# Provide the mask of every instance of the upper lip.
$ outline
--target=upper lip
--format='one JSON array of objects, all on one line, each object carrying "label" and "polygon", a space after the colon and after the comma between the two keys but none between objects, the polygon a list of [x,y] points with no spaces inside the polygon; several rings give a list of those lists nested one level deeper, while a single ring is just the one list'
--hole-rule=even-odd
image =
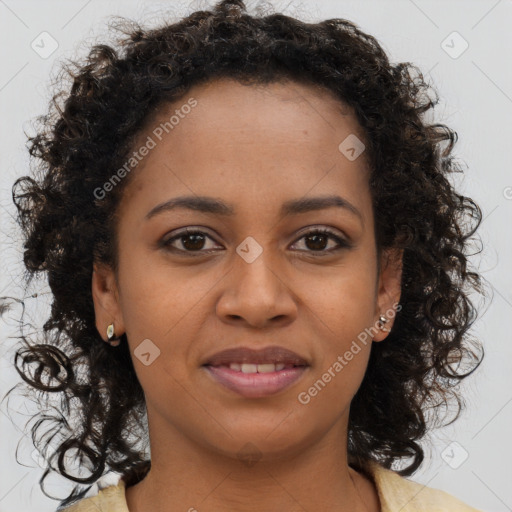
[{"label": "upper lip", "polygon": [[211,357],[207,359],[203,365],[209,365],[213,366],[228,365],[231,363],[241,363],[264,364],[272,363],[277,364],[291,364],[299,366],[307,366],[308,364],[306,360],[294,352],[279,346],[272,346],[257,350],[244,347],[233,348],[224,350],[215,354]]}]

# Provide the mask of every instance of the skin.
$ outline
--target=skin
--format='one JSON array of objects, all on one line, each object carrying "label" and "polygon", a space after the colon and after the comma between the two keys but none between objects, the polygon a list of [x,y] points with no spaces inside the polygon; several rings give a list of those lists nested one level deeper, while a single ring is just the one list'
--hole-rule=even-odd
[{"label": "skin", "polygon": [[[349,467],[347,459],[347,430],[350,402],[363,380],[372,344],[371,339],[335,377],[305,406],[296,397],[319,379],[365,328],[376,325],[379,316],[400,302],[401,254],[393,250],[383,251],[378,274],[372,205],[365,154],[351,162],[337,148],[350,133],[365,139],[352,111],[326,90],[289,81],[265,86],[245,86],[225,78],[192,88],[186,98],[162,107],[141,133],[138,143],[143,143],[160,122],[164,122],[192,96],[199,104],[155,146],[133,172],[119,206],[118,241],[118,273],[105,264],[95,264],[92,285],[98,332],[106,339],[106,326],[114,321],[117,336],[126,333],[135,369],[146,396],[152,468],[144,480],[126,491],[129,511],[252,511],[271,510],[380,511],[379,499],[373,482]],[[245,398],[217,383],[201,367],[206,358],[224,349],[242,346],[256,349],[278,344],[304,357],[311,365],[299,380],[277,394],[262,398]],[[229,217],[182,209],[164,211],[146,220],[145,215],[157,205],[181,195],[212,196],[232,205],[236,213]],[[337,207],[279,217],[279,209],[284,201],[336,194],[350,202],[360,213]],[[185,237],[171,243],[178,253],[158,244],[185,227],[195,227],[207,235],[202,244]],[[332,237],[316,243],[304,237],[314,226],[327,228],[352,245],[329,253],[339,245]],[[161,354],[147,367],[133,353],[145,338],[159,348]],[[249,264],[235,250],[250,235],[264,251]],[[246,445],[256,454],[257,462],[249,464],[237,454]],[[389,333],[377,330],[372,342],[382,342]]]}]

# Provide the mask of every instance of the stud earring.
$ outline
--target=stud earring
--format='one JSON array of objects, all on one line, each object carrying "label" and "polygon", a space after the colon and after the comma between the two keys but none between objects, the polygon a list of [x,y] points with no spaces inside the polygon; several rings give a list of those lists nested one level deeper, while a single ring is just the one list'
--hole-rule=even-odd
[{"label": "stud earring", "polygon": [[107,342],[112,346],[118,346],[120,343],[120,337],[117,337],[115,334],[114,324],[112,323],[108,325],[107,330]]},{"label": "stud earring", "polygon": [[389,321],[384,315],[380,315],[378,322],[379,323],[379,327],[382,331],[386,332],[390,332],[390,329],[387,328],[382,325],[386,323]]}]

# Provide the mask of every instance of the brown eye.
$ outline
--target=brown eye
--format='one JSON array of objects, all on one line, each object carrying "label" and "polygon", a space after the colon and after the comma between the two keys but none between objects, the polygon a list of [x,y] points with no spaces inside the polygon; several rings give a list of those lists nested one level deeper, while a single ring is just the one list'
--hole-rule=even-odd
[{"label": "brown eye", "polygon": [[172,251],[185,253],[188,252],[211,252],[208,250],[203,250],[207,240],[213,240],[212,238],[202,231],[198,230],[193,230],[187,229],[187,230],[167,239],[163,240],[161,245],[166,248]]},{"label": "brown eye", "polygon": [[321,250],[325,249],[330,237],[323,233],[314,233],[304,237],[306,246],[312,250]]},{"label": "brown eye", "polygon": [[199,250],[203,248],[205,241],[205,235],[197,233],[193,233],[191,234],[184,235],[180,238],[183,246],[188,250]]},{"label": "brown eye", "polygon": [[[208,254],[218,249],[205,247],[208,240],[215,242],[212,238],[203,231],[190,229],[187,229],[169,238],[162,240],[160,246],[172,252],[177,253],[193,255]],[[306,233],[295,242],[296,245],[300,240],[304,240],[306,249],[300,249],[299,252],[309,252],[317,255],[330,254],[339,250],[352,247],[352,244],[328,229],[315,229]],[[329,241],[335,241],[335,246],[328,249]]]},{"label": "brown eye", "polygon": [[[340,237],[331,231],[326,229],[315,229],[307,233],[297,240],[304,240],[308,250],[304,252],[310,252],[331,253],[343,248],[348,248],[352,246],[348,241]],[[337,246],[328,250],[325,250],[328,245],[330,239],[336,242]]]}]

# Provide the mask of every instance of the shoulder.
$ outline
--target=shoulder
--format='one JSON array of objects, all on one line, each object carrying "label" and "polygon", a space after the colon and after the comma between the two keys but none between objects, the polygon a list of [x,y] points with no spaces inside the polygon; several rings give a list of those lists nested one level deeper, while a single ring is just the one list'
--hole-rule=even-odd
[{"label": "shoulder", "polygon": [[59,508],[57,512],[97,512],[101,510],[111,512],[129,512],[126,501],[125,494],[125,483],[121,478],[117,485],[111,485],[100,490],[97,495],[82,499],[76,503],[62,509]]},{"label": "shoulder", "polygon": [[381,502],[382,512],[394,512],[399,510],[402,512],[482,512],[464,503],[453,496],[441,490],[428,487],[405,478],[393,471],[382,467],[375,462],[371,462],[368,469],[375,483],[379,496]]}]

